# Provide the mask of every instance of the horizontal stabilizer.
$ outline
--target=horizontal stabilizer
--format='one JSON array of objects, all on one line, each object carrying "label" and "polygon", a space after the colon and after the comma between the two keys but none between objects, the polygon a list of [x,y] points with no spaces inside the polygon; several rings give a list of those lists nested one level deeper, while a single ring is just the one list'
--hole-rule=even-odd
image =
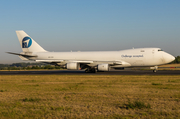
[{"label": "horizontal stabilizer", "polygon": [[37,55],[33,55],[25,54],[16,53],[10,52],[5,52],[7,53],[15,55],[17,55],[25,57],[37,57]]}]

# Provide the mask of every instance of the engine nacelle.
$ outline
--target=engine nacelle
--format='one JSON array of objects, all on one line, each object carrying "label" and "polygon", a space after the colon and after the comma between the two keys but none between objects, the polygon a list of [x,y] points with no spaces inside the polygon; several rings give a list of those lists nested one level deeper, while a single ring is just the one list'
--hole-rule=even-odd
[{"label": "engine nacelle", "polygon": [[75,62],[70,62],[72,63],[67,63],[66,66],[67,69],[72,70],[79,70],[80,68],[80,64]]},{"label": "engine nacelle", "polygon": [[109,71],[110,67],[109,68],[109,64],[99,64],[97,67],[98,71]]}]

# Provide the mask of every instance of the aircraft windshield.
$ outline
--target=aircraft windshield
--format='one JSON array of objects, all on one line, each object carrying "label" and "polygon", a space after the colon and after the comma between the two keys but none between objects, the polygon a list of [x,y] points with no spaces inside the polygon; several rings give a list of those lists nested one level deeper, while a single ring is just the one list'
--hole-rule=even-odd
[{"label": "aircraft windshield", "polygon": [[164,51],[162,49],[158,49],[158,51]]}]

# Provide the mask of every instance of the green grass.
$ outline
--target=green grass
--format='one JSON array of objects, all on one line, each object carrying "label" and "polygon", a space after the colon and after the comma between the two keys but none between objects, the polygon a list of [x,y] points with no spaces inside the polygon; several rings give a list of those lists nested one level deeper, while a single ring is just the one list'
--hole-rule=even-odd
[{"label": "green grass", "polygon": [[0,92],[5,92],[5,90],[0,90]]},{"label": "green grass", "polygon": [[38,98],[25,98],[21,100],[24,102],[38,102],[42,99]]},{"label": "green grass", "polygon": [[23,75],[19,76],[13,75],[7,76],[0,76],[0,118],[4,119],[15,118],[83,118],[97,118],[101,119],[106,118],[118,119],[149,118],[180,118],[179,109],[180,111],[180,80],[179,76],[146,76],[148,75],[140,76],[106,76],[102,75],[97,76],[87,75],[76,75],[72,76],[62,75]]},{"label": "green grass", "polygon": [[152,83],[152,85],[163,85],[160,83]]},{"label": "green grass", "polygon": [[128,109],[133,109],[138,108],[139,109],[146,108],[150,108],[151,107],[149,103],[148,103],[146,106],[144,102],[139,101],[135,101],[132,103],[133,102],[128,102],[128,104],[124,104],[125,108]]}]

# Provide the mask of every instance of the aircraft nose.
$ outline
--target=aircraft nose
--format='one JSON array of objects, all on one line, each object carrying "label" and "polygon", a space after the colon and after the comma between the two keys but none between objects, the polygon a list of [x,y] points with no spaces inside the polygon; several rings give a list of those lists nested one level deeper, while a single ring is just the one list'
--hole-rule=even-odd
[{"label": "aircraft nose", "polygon": [[166,53],[163,55],[166,63],[169,63],[175,60],[175,57],[170,54]]}]

